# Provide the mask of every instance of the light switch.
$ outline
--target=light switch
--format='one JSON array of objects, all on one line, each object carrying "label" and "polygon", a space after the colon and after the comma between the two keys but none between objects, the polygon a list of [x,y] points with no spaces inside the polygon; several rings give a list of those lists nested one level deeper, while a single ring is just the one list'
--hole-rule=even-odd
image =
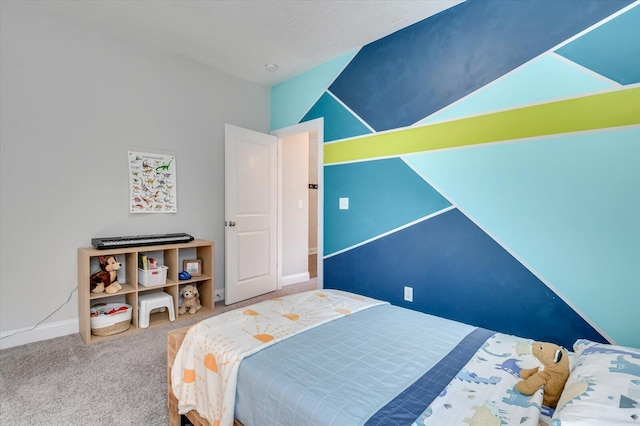
[{"label": "light switch", "polygon": [[339,209],[342,210],[348,210],[349,208],[349,198],[345,198],[339,198]]}]

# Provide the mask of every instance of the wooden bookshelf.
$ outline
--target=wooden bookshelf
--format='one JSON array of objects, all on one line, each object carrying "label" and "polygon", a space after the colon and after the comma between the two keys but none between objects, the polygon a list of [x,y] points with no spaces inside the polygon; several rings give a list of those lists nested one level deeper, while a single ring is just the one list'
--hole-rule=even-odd
[{"label": "wooden bookshelf", "polygon": [[[170,323],[168,311],[151,313],[148,328],[138,327],[139,319],[138,296],[151,291],[163,291],[172,296],[176,322],[183,320],[211,314],[215,308],[214,299],[215,288],[214,279],[214,243],[206,240],[195,240],[187,243],[107,249],[101,250],[92,247],[78,248],[78,295],[79,333],[86,344],[120,337]],[[91,333],[90,310],[93,305],[100,303],[117,303],[125,303],[132,306],[131,325],[128,330],[108,336],[96,336]],[[99,256],[115,255],[122,266],[118,272],[118,281],[122,287],[117,293],[91,293],[90,288],[90,275],[99,270]],[[140,253],[159,260],[161,264],[168,267],[166,283],[147,287],[138,282],[138,257]],[[196,314],[178,314],[180,287],[187,284],[197,286],[202,307]],[[179,280],[178,275],[182,270],[184,260],[201,259],[202,270],[200,276],[195,276],[188,280]]]}]

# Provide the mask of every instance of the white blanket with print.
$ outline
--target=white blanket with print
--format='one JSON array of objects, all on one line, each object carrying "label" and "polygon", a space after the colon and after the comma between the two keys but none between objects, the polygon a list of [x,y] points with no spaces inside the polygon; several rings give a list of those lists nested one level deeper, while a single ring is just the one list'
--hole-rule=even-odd
[{"label": "white blanket with print", "polygon": [[317,290],[273,299],[212,317],[195,325],[190,329],[177,353],[171,374],[173,391],[177,399],[180,415],[195,410],[214,425],[229,426],[233,424],[237,375],[240,363],[245,357],[296,334],[325,323],[364,309],[386,303],[381,301],[337,290]]}]

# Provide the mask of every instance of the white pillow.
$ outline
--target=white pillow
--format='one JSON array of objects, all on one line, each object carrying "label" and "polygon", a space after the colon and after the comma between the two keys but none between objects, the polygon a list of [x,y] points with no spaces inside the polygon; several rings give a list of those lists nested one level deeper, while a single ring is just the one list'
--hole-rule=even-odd
[{"label": "white pillow", "polygon": [[581,339],[574,344],[575,358],[575,365],[568,379],[552,419],[551,426],[623,425],[627,424],[640,426],[640,349],[599,343]]}]

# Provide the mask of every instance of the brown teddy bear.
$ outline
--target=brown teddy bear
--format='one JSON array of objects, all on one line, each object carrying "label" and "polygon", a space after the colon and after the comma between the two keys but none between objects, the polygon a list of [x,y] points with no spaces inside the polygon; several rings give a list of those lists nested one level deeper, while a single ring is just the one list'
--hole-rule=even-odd
[{"label": "brown teddy bear", "polygon": [[522,369],[519,376],[524,379],[517,383],[516,387],[519,392],[525,395],[532,395],[542,386],[544,387],[543,392],[543,405],[553,408],[556,407],[570,372],[568,352],[562,347],[552,343],[540,342],[534,342],[531,347],[531,351],[534,356],[539,359],[543,366],[542,368]]},{"label": "brown teddy bear", "polygon": [[107,256],[99,256],[99,261],[101,270],[91,275],[90,280],[90,286],[91,292],[96,293],[105,292],[110,294],[115,293],[122,288],[117,279],[117,271],[121,268],[122,264],[112,255]]},{"label": "brown teddy bear", "polygon": [[182,297],[182,301],[181,305],[178,310],[179,314],[184,314],[188,311],[190,314],[194,314],[201,309],[199,294],[197,287],[192,285],[186,285],[180,289],[180,294]]}]

